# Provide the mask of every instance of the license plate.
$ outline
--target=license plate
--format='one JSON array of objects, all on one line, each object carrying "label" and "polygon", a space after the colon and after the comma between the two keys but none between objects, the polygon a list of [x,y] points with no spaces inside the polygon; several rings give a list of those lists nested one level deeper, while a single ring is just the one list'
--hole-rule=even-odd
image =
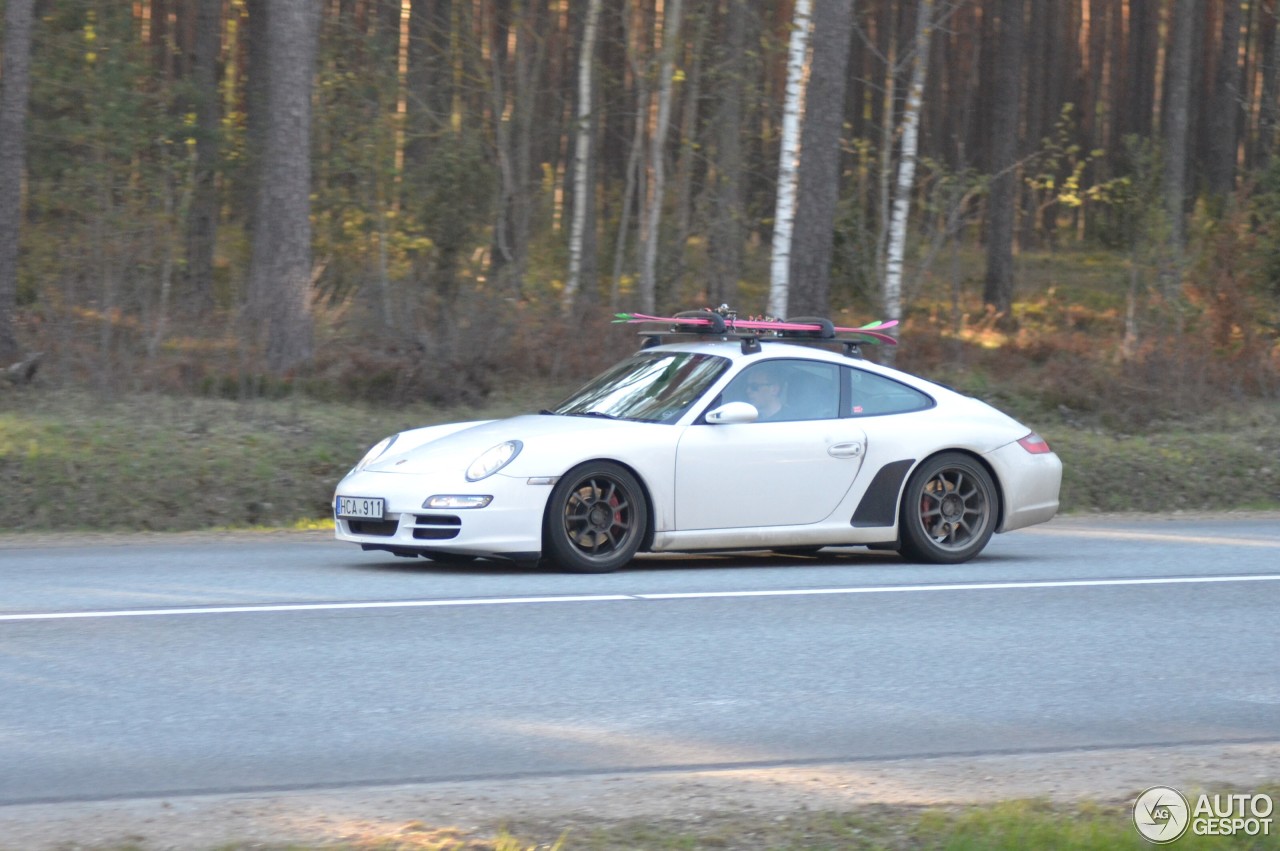
[{"label": "license plate", "polygon": [[336,516],[340,518],[369,519],[383,519],[384,513],[384,500],[380,498],[373,498],[338,496],[336,500]]}]

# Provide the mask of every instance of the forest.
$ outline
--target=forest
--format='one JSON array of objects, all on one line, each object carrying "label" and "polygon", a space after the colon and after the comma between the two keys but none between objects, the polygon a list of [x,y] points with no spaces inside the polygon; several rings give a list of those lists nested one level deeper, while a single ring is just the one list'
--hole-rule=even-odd
[{"label": "forest", "polygon": [[606,323],[614,310],[669,311],[729,303],[744,313],[901,319],[902,364],[1019,363],[1049,368],[1065,402],[1132,394],[1135,383],[1167,396],[1210,388],[1253,399],[1280,395],[1280,166],[1275,159],[1280,89],[1275,0],[3,0],[0,82],[0,367],[57,380],[112,390],[245,394],[292,386],[376,400],[410,397],[452,402],[483,395],[495,380],[571,373],[618,349]]}]

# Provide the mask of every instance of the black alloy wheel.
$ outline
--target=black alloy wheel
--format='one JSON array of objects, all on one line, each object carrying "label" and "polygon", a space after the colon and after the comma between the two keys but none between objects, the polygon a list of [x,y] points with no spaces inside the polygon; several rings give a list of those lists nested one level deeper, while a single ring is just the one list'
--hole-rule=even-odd
[{"label": "black alloy wheel", "polygon": [[970,456],[956,452],[947,452],[926,460],[910,478],[904,495],[900,521],[901,553],[913,561],[935,564],[957,564],[973,558],[987,545],[994,531],[998,514],[998,496],[991,476],[979,462]]},{"label": "black alloy wheel", "polygon": [[583,464],[563,476],[553,490],[548,505],[545,526],[545,546],[551,559],[566,570],[579,573],[602,573],[614,571],[630,562],[645,537],[649,513],[641,485],[631,473],[616,463],[600,461]]}]

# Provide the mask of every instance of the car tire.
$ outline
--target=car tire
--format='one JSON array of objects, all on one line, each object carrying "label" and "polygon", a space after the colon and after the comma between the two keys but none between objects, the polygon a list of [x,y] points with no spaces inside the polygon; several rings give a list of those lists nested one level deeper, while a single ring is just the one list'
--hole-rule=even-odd
[{"label": "car tire", "polygon": [[904,494],[900,519],[901,554],[912,561],[934,564],[956,564],[970,560],[985,548],[995,530],[998,514],[998,495],[991,476],[977,460],[963,453],[948,452],[926,459],[910,477]]},{"label": "car tire", "polygon": [[547,555],[563,569],[577,573],[606,573],[619,569],[631,561],[645,537],[649,513],[643,490],[635,476],[622,466],[612,462],[598,461],[580,465],[562,476],[550,495],[545,521],[544,544]]}]

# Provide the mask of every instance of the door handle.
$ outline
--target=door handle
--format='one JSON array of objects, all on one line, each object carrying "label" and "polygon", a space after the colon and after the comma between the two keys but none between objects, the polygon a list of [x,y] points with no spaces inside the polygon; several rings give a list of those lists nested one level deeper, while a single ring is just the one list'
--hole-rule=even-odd
[{"label": "door handle", "polygon": [[863,450],[862,443],[847,443],[835,444],[828,447],[827,451],[829,455],[835,458],[856,458],[862,455]]}]

